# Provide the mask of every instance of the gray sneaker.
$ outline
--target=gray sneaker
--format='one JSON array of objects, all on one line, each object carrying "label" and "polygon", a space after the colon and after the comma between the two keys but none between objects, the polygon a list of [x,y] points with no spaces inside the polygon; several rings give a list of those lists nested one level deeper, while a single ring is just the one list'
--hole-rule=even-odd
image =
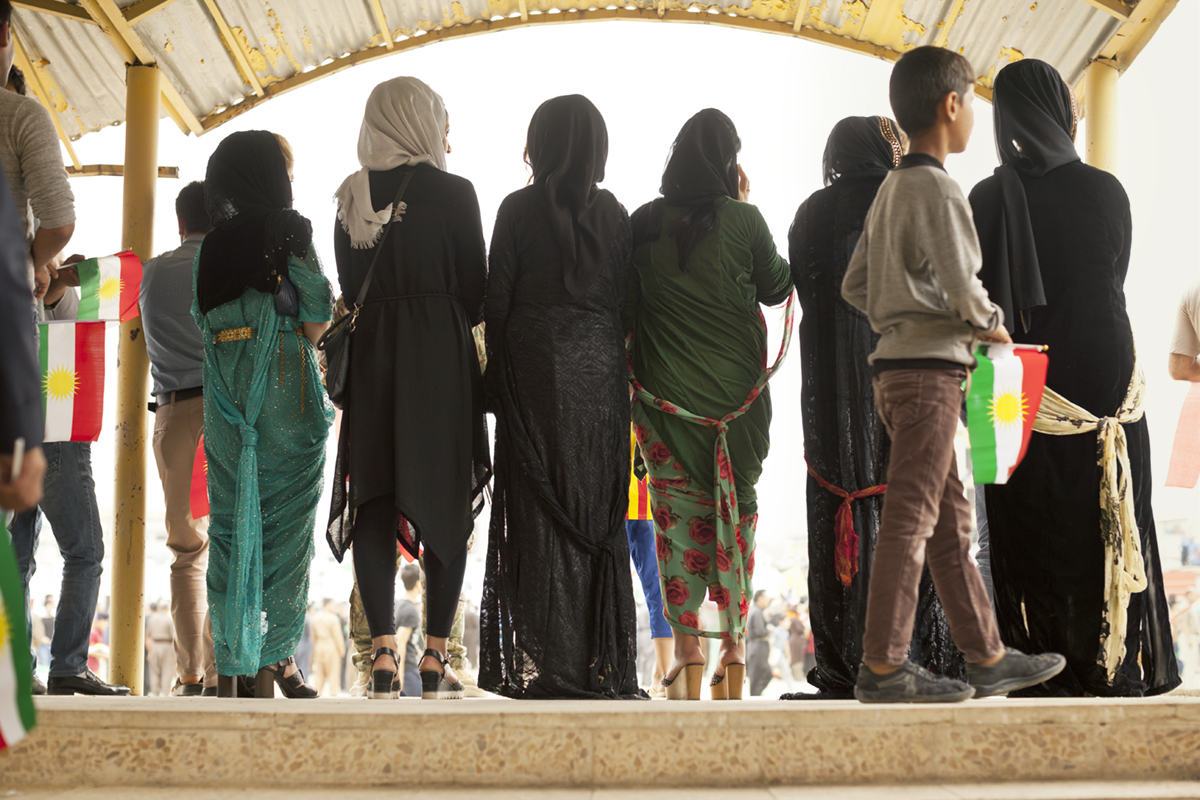
[{"label": "gray sneaker", "polygon": [[865,703],[948,703],[965,701],[975,695],[975,690],[964,682],[933,674],[910,661],[906,661],[900,668],[887,675],[876,675],[864,664],[860,665],[854,693],[858,700]]},{"label": "gray sneaker", "polygon": [[1012,648],[1006,648],[1005,656],[992,667],[967,663],[968,682],[975,690],[975,698],[1004,695],[1009,692],[1039,684],[1057,675],[1065,668],[1066,660],[1064,656],[1054,653],[1046,653],[1030,656]]}]

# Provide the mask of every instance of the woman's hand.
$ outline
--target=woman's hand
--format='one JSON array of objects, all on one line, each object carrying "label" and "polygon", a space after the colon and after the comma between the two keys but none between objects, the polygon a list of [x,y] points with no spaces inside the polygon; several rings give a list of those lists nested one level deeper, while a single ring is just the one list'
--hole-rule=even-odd
[{"label": "woman's hand", "polygon": [[738,168],[739,181],[738,192],[738,200],[744,202],[748,202],[750,191],[750,182],[745,172],[739,163]]}]

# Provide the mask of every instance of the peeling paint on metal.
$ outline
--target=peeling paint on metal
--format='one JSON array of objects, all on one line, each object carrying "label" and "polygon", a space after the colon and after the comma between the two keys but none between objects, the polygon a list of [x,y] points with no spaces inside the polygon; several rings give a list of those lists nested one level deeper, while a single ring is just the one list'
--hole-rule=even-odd
[{"label": "peeling paint on metal", "polygon": [[1014,48],[1005,46],[1000,48],[1000,58],[1006,59],[1011,63],[1024,59],[1025,57],[1024,53]]}]

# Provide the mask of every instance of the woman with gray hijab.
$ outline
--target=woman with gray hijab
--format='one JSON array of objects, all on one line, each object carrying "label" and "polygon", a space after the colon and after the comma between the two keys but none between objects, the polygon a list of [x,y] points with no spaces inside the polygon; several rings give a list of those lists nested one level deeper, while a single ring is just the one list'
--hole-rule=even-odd
[{"label": "woman with gray hijab", "polygon": [[[460,699],[464,687],[446,662],[446,649],[465,570],[468,542],[491,471],[487,447],[480,368],[470,328],[482,321],[486,283],[486,253],[477,198],[471,182],[445,172],[449,125],[443,99],[416,78],[398,77],[376,86],[368,100],[357,150],[362,169],[348,177],[337,192],[338,214],[334,243],[340,286],[354,320],[328,538],[339,561],[353,542],[354,567],[373,642],[372,680],[368,695],[374,698],[397,698],[405,666],[398,661],[393,613],[397,540],[415,558],[423,548],[426,577],[427,647],[419,665],[423,699]],[[363,305],[352,306],[375,262]]]}]

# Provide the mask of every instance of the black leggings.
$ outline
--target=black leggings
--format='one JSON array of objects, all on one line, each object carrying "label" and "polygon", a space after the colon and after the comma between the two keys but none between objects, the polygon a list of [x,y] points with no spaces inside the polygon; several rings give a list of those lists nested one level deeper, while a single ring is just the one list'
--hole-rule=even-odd
[{"label": "black leggings", "polygon": [[[395,593],[398,513],[394,494],[371,499],[358,508],[355,520],[353,538],[353,562],[360,595],[372,638],[395,634]],[[429,549],[424,552],[426,623],[426,636],[438,638],[449,638],[458,604],[467,560],[466,546],[449,564],[443,564]]]}]

